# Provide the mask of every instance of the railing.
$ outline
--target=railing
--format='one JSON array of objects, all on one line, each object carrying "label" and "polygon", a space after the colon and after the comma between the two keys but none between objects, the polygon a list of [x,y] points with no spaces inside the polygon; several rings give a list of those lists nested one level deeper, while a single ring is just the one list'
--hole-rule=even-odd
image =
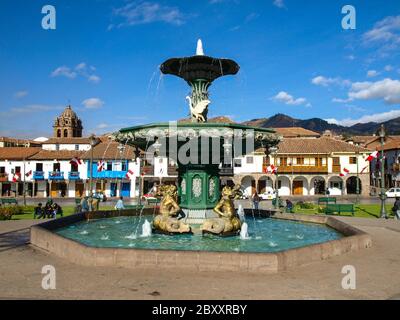
[{"label": "railing", "polygon": [[224,167],[220,168],[219,173],[220,176],[233,176],[234,173],[233,168],[234,167],[229,166],[231,167]]},{"label": "railing", "polygon": [[[111,179],[121,179],[125,178],[127,171],[100,171],[102,172],[93,171],[93,178],[106,179],[106,178]],[[90,171],[88,174],[88,178],[90,178]]]},{"label": "railing", "polygon": [[335,173],[341,173],[341,166],[339,165],[332,165],[332,172]]},{"label": "railing", "polygon": [[152,166],[143,166],[141,170],[142,175],[147,176],[155,175],[154,174],[154,167]]},{"label": "railing", "polygon": [[80,178],[80,173],[77,171],[72,171],[68,173],[68,180],[79,180]]},{"label": "railing", "polygon": [[34,180],[44,180],[44,172],[42,171],[33,171],[33,176],[32,176]]},{"label": "railing", "polygon": [[168,166],[168,175],[170,176],[174,176],[178,175],[178,168],[175,166]]},{"label": "railing", "polygon": [[0,182],[4,182],[8,181],[8,174],[6,173],[0,173]]},{"label": "railing", "polygon": [[49,174],[49,180],[63,180],[64,178],[64,172],[62,171],[50,171]]},{"label": "railing", "polygon": [[328,173],[328,168],[327,166],[323,166],[303,165],[280,165],[282,166],[278,166],[278,173],[296,173],[294,174],[303,173]]}]

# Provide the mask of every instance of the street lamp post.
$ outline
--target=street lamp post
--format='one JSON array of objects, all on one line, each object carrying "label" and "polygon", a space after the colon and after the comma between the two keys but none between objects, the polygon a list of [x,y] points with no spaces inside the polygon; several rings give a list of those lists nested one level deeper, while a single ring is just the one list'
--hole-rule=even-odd
[{"label": "street lamp post", "polygon": [[[278,170],[276,170],[275,173],[276,177],[275,184],[275,192],[276,196],[275,201],[275,209],[279,210],[279,195]],[[277,159],[276,161],[277,154],[277,150],[279,150],[275,147],[271,147],[270,146],[269,151],[272,156],[273,154],[274,160],[275,165],[277,165]]]},{"label": "street lamp post", "polygon": [[381,145],[381,168],[380,193],[381,207],[380,214],[380,218],[383,218],[388,219],[385,206],[386,195],[385,192],[385,186],[384,165],[384,149],[383,151],[385,140],[386,134],[385,129],[383,124],[382,124],[379,130],[379,134]]},{"label": "street lamp post", "polygon": [[359,151],[357,151],[356,154],[356,204],[359,204],[359,196],[360,192],[359,177]]},{"label": "street lamp post", "polygon": [[93,149],[96,143],[96,138],[94,134],[93,134],[89,137],[90,141],[91,149],[90,166],[90,172],[89,189],[90,187],[89,195],[92,199],[93,189]]}]

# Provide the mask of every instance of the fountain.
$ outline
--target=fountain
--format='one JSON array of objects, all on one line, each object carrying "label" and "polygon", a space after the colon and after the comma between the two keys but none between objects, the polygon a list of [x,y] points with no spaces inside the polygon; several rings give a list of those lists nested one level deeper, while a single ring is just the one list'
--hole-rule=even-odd
[{"label": "fountain", "polygon": [[[233,176],[232,162],[234,157],[242,156],[262,147],[266,150],[278,144],[279,138],[273,130],[228,123],[211,123],[207,122],[208,107],[210,102],[208,89],[215,80],[223,76],[236,74],[239,70],[239,66],[234,60],[216,58],[204,55],[202,41],[198,40],[195,56],[167,59],[160,67],[161,73],[177,76],[185,80],[191,88],[191,95],[186,97],[189,102],[189,108],[191,115],[191,122],[185,122],[159,123],[125,128],[114,134],[114,139],[121,143],[128,144],[145,150],[146,154],[151,156],[158,155],[168,157],[178,164],[178,182],[177,193],[174,197],[171,190],[164,190],[160,206],[160,215],[155,218],[153,224],[155,231],[170,234],[177,234],[197,232],[217,234],[222,236],[239,235],[241,222],[236,213],[233,204],[233,200],[239,188],[224,187],[221,199],[220,182],[220,164],[231,166]],[[182,211],[186,219],[178,220],[176,216]]]},{"label": "fountain", "polygon": [[[233,159],[263,147],[266,152],[278,144],[279,138],[272,129],[255,128],[238,124],[206,122],[210,102],[208,90],[213,81],[223,76],[236,74],[240,68],[234,60],[213,58],[204,54],[203,45],[199,39],[195,56],[168,59],[160,67],[162,74],[175,75],[185,80],[191,88],[191,94],[187,98],[191,115],[190,122],[157,123],[121,129],[112,138],[124,145],[130,145],[145,151],[146,160],[150,163],[155,156],[168,157],[178,164],[178,177],[176,185],[163,185],[158,188],[158,195],[161,199],[159,209],[155,207],[141,207],[118,211],[113,210],[92,212],[90,222],[86,222],[86,213],[80,213],[31,226],[31,244],[79,264],[90,266],[141,268],[169,269],[182,268],[192,272],[205,271],[217,271],[274,272],[320,260],[371,246],[371,236],[330,216],[283,214],[260,209],[256,217],[253,210],[245,209],[241,206],[235,211],[234,202],[240,195],[240,186],[221,186],[221,175],[233,174]],[[252,217],[250,227],[245,218],[246,214]],[[137,234],[141,226],[142,232]]]}]

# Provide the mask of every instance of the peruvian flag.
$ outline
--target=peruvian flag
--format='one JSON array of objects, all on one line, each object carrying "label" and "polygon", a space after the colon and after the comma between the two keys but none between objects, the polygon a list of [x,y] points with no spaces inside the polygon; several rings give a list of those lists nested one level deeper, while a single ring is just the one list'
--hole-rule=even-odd
[{"label": "peruvian flag", "polygon": [[105,162],[102,160],[101,160],[97,162],[97,172],[101,172],[105,170]]},{"label": "peruvian flag", "polygon": [[369,155],[368,156],[365,160],[371,162],[372,160],[377,158],[378,156],[378,151],[375,151]]},{"label": "peruvian flag", "polygon": [[266,168],[266,172],[269,173],[276,174],[278,168],[276,167],[272,164],[270,165]]},{"label": "peruvian flag", "polygon": [[25,175],[27,177],[31,176],[32,174],[32,170],[28,171]]},{"label": "peruvian flag", "polygon": [[21,174],[19,173],[14,173],[13,176],[12,181],[14,182],[18,182],[16,181],[20,180]]},{"label": "peruvian flag", "polygon": [[125,176],[127,179],[131,180],[131,178],[134,174],[134,172],[133,171],[129,169]]},{"label": "peruvian flag", "polygon": [[70,164],[78,166],[82,164],[82,163],[81,159],[80,159],[76,157],[75,157],[71,159]]},{"label": "peruvian flag", "polygon": [[340,174],[341,177],[346,176],[348,175],[350,171],[346,168],[343,168]]}]

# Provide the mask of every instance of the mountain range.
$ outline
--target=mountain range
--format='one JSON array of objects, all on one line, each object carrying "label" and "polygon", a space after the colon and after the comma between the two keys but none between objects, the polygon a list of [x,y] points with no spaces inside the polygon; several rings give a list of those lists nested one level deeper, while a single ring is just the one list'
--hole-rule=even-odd
[{"label": "mountain range", "polygon": [[[343,126],[329,123],[325,120],[318,118],[313,118],[304,120],[293,118],[287,115],[279,113],[269,118],[264,118],[254,119],[243,122],[243,124],[256,127],[270,128],[279,127],[300,127],[321,133],[322,133],[326,130],[329,130],[336,134],[355,135],[371,135],[376,133],[382,123],[374,122],[360,123],[350,126]],[[395,135],[400,135],[400,117],[399,117],[383,122],[388,134]]]}]

